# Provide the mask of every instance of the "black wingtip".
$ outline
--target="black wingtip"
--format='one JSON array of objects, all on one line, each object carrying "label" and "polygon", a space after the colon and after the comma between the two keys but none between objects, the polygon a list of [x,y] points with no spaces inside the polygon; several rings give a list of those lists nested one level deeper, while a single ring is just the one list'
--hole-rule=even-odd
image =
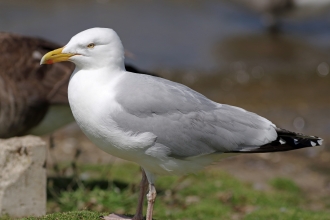
[{"label": "black wingtip", "polygon": [[261,153],[272,152],[287,151],[299,149],[308,147],[321,146],[324,140],[316,136],[310,136],[285,130],[285,129],[276,128],[277,133],[278,135],[277,139],[269,143],[256,148],[252,148],[244,149],[236,152],[243,153]]}]

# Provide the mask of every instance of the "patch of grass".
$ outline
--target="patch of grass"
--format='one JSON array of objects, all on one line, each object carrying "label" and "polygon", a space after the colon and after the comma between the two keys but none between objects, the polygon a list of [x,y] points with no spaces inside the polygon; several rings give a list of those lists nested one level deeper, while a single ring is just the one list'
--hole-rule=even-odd
[{"label": "patch of grass", "polygon": [[106,213],[102,213],[89,211],[84,210],[82,211],[76,211],[61,213],[55,213],[51,214],[41,217],[38,218],[34,217],[23,218],[22,220],[95,220],[100,220],[100,216],[105,215],[106,215]]},{"label": "patch of grass", "polygon": [[[269,182],[273,190],[265,191],[254,190],[250,184],[244,183],[234,178],[230,175],[215,168],[210,168],[196,174],[182,177],[168,176],[159,178],[156,183],[157,195],[154,213],[154,219],[210,219],[243,219],[247,220],[268,219],[272,220],[283,219],[311,219],[324,220],[329,219],[330,211],[325,209],[316,211],[309,210],[309,201],[303,191],[290,179],[276,178]],[[48,212],[65,212],[52,214],[39,218],[24,218],[29,220],[40,219],[97,219],[101,215],[113,212],[120,214],[134,214],[136,208],[140,178],[140,170],[137,165],[129,163],[114,165],[82,165],[78,166],[80,174],[75,176],[84,176],[84,179],[74,178],[64,181],[51,178],[48,185],[48,190],[53,195],[49,197]]]},{"label": "patch of grass", "polygon": [[289,179],[285,178],[275,178],[270,182],[272,186],[276,189],[285,191],[290,192],[299,193],[301,191],[299,187],[298,187],[296,183]]},{"label": "patch of grass", "polygon": [[262,209],[261,209],[246,216],[245,216],[244,220],[265,220],[263,219],[272,220],[303,220],[303,219],[310,220],[328,220],[330,215],[329,216],[329,212],[313,212],[306,210],[297,208],[293,208],[291,207],[287,208],[283,207],[279,209],[273,208],[268,208],[270,207]]},{"label": "patch of grass", "polygon": [[7,214],[5,215],[0,216],[0,220],[10,220],[11,219]]}]

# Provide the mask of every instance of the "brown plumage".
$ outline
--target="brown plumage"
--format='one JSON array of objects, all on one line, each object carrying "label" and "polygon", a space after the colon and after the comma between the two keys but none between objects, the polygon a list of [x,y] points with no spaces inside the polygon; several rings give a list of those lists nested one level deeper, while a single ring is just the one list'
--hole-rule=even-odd
[{"label": "brown plumage", "polygon": [[46,52],[56,49],[59,45],[37,38],[27,37],[9,33],[0,32],[0,138],[5,138],[23,135],[30,133],[31,129],[36,127],[45,117],[51,106],[55,105],[60,107],[62,106],[68,108],[67,89],[69,78],[75,66],[70,63],[59,63],[55,65],[42,65],[41,67],[39,63],[41,58]]},{"label": "brown plumage", "polygon": [[[40,65],[40,59],[44,54],[62,46],[40,38],[28,37],[10,33],[0,32],[0,138],[6,138],[30,134],[41,135],[49,133],[69,123],[74,121],[69,105],[67,95],[68,84],[70,76],[74,69],[74,64],[67,62],[57,63],[53,65]],[[142,71],[130,65],[125,65],[127,71],[157,76],[151,73]]]}]

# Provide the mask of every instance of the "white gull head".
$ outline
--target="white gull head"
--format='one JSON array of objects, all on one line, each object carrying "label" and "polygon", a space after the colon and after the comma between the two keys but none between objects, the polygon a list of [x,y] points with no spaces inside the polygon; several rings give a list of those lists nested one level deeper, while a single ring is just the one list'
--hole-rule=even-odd
[{"label": "white gull head", "polygon": [[75,54],[69,58],[69,61],[73,62],[78,69],[97,69],[102,68],[109,67],[113,69],[124,69],[124,51],[123,46],[120,39],[115,31],[111,29],[107,28],[92,28],[81,32],[73,36],[66,46],[63,47],[62,53],[67,54]]}]

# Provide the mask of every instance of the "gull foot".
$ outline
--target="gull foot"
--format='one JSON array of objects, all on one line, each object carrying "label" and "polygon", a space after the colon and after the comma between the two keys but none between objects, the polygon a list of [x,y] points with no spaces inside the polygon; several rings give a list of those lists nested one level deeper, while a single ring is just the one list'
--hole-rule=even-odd
[{"label": "gull foot", "polygon": [[141,219],[137,219],[133,217],[129,217],[124,215],[115,214],[113,213],[107,216],[100,216],[100,219],[105,220],[124,220],[122,219],[131,220],[139,220]]}]

